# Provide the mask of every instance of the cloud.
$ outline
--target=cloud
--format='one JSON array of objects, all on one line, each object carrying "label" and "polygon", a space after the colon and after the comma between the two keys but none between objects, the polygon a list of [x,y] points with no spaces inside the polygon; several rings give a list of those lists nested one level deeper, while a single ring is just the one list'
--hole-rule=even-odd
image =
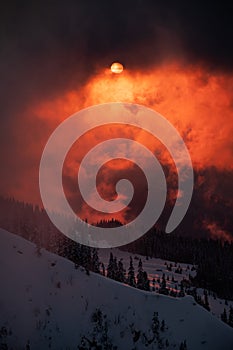
[{"label": "cloud", "polygon": [[233,237],[230,233],[223,230],[217,223],[213,222],[208,222],[204,221],[203,224],[203,226],[209,231],[211,239],[218,239],[224,241],[229,241],[229,242],[233,241]]},{"label": "cloud", "polygon": [[127,68],[135,70],[145,70],[164,62],[179,61],[185,63],[203,65],[214,70],[227,71],[232,71],[233,52],[232,43],[232,4],[217,3],[205,4],[201,1],[196,1],[188,6],[186,1],[168,4],[161,1],[124,1],[120,0],[114,3],[106,0],[100,2],[71,0],[65,3],[60,0],[46,5],[41,2],[32,2],[25,0],[19,4],[17,1],[7,2],[1,5],[1,65],[0,69],[2,81],[0,95],[2,97],[1,106],[10,111],[19,109],[30,101],[53,97],[57,94],[62,94],[65,90],[84,83],[99,67],[109,66],[112,61],[119,60],[123,62]]},{"label": "cloud", "polygon": [[[211,3],[211,6],[200,1],[190,4],[185,1],[168,5],[161,1],[119,1],[112,3],[106,0],[100,2],[82,1],[56,1],[57,4],[27,1],[19,2],[6,2],[1,5],[1,57],[0,74],[1,132],[0,143],[2,168],[0,186],[0,193],[35,203],[41,203],[38,186],[38,170],[41,153],[49,136],[58,124],[74,112],[90,105],[112,101],[136,102],[155,109],[167,118],[179,130],[189,149],[197,176],[194,201],[191,207],[194,213],[198,205],[210,215],[217,210],[220,216],[218,224],[229,231],[231,215],[228,210],[233,207],[232,201],[229,197],[231,184],[227,179],[232,178],[233,144],[232,140],[233,126],[232,116],[233,108],[233,87],[232,5]],[[166,166],[167,178],[173,184],[170,193],[170,198],[176,198],[176,178],[173,171],[168,172],[167,168],[174,165],[166,150],[142,131],[125,130],[128,136],[144,144],[152,149]],[[89,147],[100,141],[103,135],[116,135],[119,130],[110,129],[87,137],[79,151],[78,163]],[[123,74],[116,77],[109,73],[108,67],[115,60],[121,61],[126,68]],[[216,190],[219,203],[214,206],[209,205],[210,197]],[[66,175],[66,181],[73,176],[72,161]],[[129,218],[140,209],[139,204],[132,214],[131,208],[124,216]],[[77,190],[71,179],[67,190]],[[135,180],[136,188],[140,187],[140,177]],[[136,195],[137,203],[141,202],[140,195]],[[202,217],[200,209],[197,214]],[[196,226],[201,227],[201,222]]]}]

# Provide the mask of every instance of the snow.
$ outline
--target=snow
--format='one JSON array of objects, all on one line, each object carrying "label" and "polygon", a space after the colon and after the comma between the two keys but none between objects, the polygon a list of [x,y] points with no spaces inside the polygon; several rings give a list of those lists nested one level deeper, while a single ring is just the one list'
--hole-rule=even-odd
[{"label": "snow", "polygon": [[[164,260],[156,258],[150,258],[146,259],[146,257],[138,254],[131,253],[117,249],[99,249],[99,255],[100,259],[104,264],[107,268],[110,252],[120,260],[121,258],[126,270],[129,266],[130,256],[132,256],[134,265],[135,273],[137,273],[138,262],[141,258],[143,265],[143,269],[147,272],[151,282],[153,278],[157,279],[158,277],[162,278],[163,273],[169,276],[170,281],[166,284],[173,287],[173,284],[171,282],[172,274],[175,280],[175,284],[180,283],[183,278],[188,279],[190,274],[193,278],[196,274],[196,270],[191,271],[192,265],[183,263],[176,263],[168,260]],[[175,273],[175,269],[180,266],[182,269],[182,274]],[[171,271],[167,271],[167,265],[170,265],[170,262],[173,266]],[[186,270],[188,265],[190,266],[190,270]]]},{"label": "snow", "polygon": [[143,292],[93,273],[88,276],[83,269],[75,269],[74,264],[65,259],[41,249],[41,257],[36,253],[36,246],[20,237],[0,229],[0,279],[1,283],[0,302],[0,331],[4,325],[7,330],[7,334],[0,333],[0,343],[6,342],[11,349],[25,349],[29,339],[30,343],[30,349],[76,349],[82,335],[88,336],[93,326],[90,321],[92,313],[99,307],[107,317],[109,335],[114,345],[123,350],[134,349],[158,349],[157,344],[153,343],[146,348],[141,338],[135,344],[132,339],[132,329],[148,332],[154,311],[158,312],[160,320],[164,319],[168,329],[163,333],[164,338],[169,340],[170,346],[166,349],[179,349],[179,344],[186,339],[189,350],[209,349],[214,350],[222,349],[229,350],[233,348],[233,330],[194,302],[193,298],[189,296],[182,298],[173,298],[148,292]]},{"label": "snow", "polygon": [[[154,277],[156,281],[155,287],[159,287],[157,280],[158,278],[162,279],[162,275],[165,274],[167,288],[179,291],[180,289],[180,282],[184,279],[189,280],[189,273],[193,278],[196,274],[196,266],[191,265],[191,264],[175,262],[173,261],[156,258],[147,258],[141,255],[132,253],[115,248],[113,249],[99,249],[99,257],[106,267],[108,266],[109,257],[111,252],[118,260],[122,259],[125,269],[128,270],[131,255],[133,259],[133,263],[135,271],[135,275],[137,274],[138,262],[140,258],[142,260],[143,268],[148,274],[148,277],[150,281],[150,285],[152,288],[152,281]],[[215,299],[212,292],[208,296],[209,304],[211,309],[211,313],[220,319],[224,308],[225,308],[228,315],[230,307],[231,305],[233,308],[233,301],[227,301],[227,305],[225,304],[225,300],[217,297]],[[203,296],[204,294],[204,288],[197,288],[198,295]],[[176,268],[180,266],[182,270],[181,274],[175,272]],[[167,266],[171,265],[172,263],[172,271],[168,271]],[[174,278],[174,282],[172,282],[172,275]],[[167,276],[169,276],[169,281],[167,281]],[[189,266],[189,269],[186,268]]]}]

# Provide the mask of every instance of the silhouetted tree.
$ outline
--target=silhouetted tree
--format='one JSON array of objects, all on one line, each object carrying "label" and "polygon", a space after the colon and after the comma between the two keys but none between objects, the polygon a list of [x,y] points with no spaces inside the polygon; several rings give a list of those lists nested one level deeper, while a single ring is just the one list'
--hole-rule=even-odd
[{"label": "silhouetted tree", "polygon": [[227,315],[225,307],[224,310],[222,314],[221,313],[221,318],[223,322],[227,323]]},{"label": "silhouetted tree", "polygon": [[129,285],[133,287],[137,286],[136,285],[135,276],[134,270],[132,257],[130,255],[130,265],[128,271],[128,280],[127,280]]},{"label": "silhouetted tree", "polygon": [[124,283],[125,281],[125,271],[122,260],[121,258],[118,263],[117,278],[116,277],[117,281],[122,282]]},{"label": "silhouetted tree", "polygon": [[228,322],[229,326],[233,327],[233,307],[231,306],[230,305],[229,315]]},{"label": "silhouetted tree", "polygon": [[210,311],[210,307],[208,298],[208,294],[206,290],[204,290],[204,307],[209,311]]},{"label": "silhouetted tree", "polygon": [[100,264],[98,254],[98,252],[96,248],[93,249],[92,258],[92,271],[98,273],[100,273],[100,268],[99,270]]},{"label": "silhouetted tree", "polygon": [[113,279],[114,279],[115,274],[114,269],[114,261],[112,252],[110,252],[110,256],[108,265],[107,270],[107,277]]},{"label": "silhouetted tree", "polygon": [[144,289],[144,280],[143,271],[142,262],[140,258],[138,265],[137,283],[137,288],[140,289]]},{"label": "silhouetted tree", "polygon": [[169,291],[166,285],[166,280],[164,272],[162,278],[161,287],[159,289],[159,293],[162,294],[163,294],[167,295]]}]

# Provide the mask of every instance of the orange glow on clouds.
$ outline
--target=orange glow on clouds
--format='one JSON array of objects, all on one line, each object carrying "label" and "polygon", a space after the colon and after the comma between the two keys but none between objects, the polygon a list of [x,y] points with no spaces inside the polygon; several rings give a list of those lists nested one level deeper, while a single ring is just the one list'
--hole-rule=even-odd
[{"label": "orange glow on clouds", "polygon": [[[168,119],[177,129],[186,142],[195,169],[205,168],[210,166],[214,166],[221,170],[228,169],[233,169],[233,143],[232,139],[233,129],[233,76],[224,74],[213,74],[198,67],[182,67],[174,64],[155,67],[149,71],[132,71],[128,69],[122,74],[112,74],[109,68],[100,71],[89,79],[85,84],[67,92],[51,100],[47,100],[37,104],[29,105],[27,110],[20,114],[17,119],[18,125],[14,125],[13,131],[15,144],[14,153],[6,153],[5,161],[8,165],[3,170],[2,194],[33,203],[41,203],[38,182],[38,173],[40,158],[47,140],[55,128],[64,120],[77,111],[95,104],[118,101],[138,103],[154,109]],[[155,152],[161,162],[174,166],[171,158],[165,148],[157,141],[145,132],[127,127],[123,129],[110,127],[102,127],[96,132],[90,132],[83,138],[82,143],[75,155],[75,159],[69,158],[65,171],[68,178],[77,180],[77,167],[82,158],[91,147],[107,138],[116,137],[128,137],[137,141]],[[129,174],[133,167],[125,162],[117,163],[108,163],[109,174],[117,168],[120,174],[126,167]],[[171,173],[168,178],[174,186],[170,190],[169,198],[172,202],[177,197],[176,184],[177,178]],[[79,196],[71,181],[66,190],[70,196],[75,193]],[[84,217],[86,210],[85,203],[80,209]],[[109,189],[108,184],[102,188],[104,195]],[[137,183],[135,188],[140,188],[141,183]],[[107,169],[105,168],[102,173],[106,175]],[[114,191],[110,191],[110,196],[114,195]],[[122,220],[122,216],[113,215]],[[140,202],[141,194],[137,197]],[[109,175],[114,181],[114,176]],[[12,174],[18,174],[14,178]],[[122,131],[123,135],[118,134]]]},{"label": "orange glow on clouds", "polygon": [[[34,114],[48,125],[47,138],[57,125],[74,113],[86,107],[97,104],[117,101],[138,103],[154,109],[168,119],[177,129],[185,141],[190,153],[193,164],[196,169],[214,166],[220,169],[233,169],[233,143],[232,139],[233,129],[233,94],[232,90],[233,82],[233,76],[221,74],[212,74],[198,67],[187,67],[183,68],[177,65],[164,65],[145,72],[125,70],[123,74],[112,74],[109,69],[100,71],[90,79],[86,84],[51,101],[46,101],[33,109]],[[78,147],[74,158],[70,157],[64,169],[68,179],[76,179],[79,164],[82,158],[90,148],[107,138],[118,137],[128,137],[143,144],[157,154],[159,160],[164,162],[170,166],[174,166],[171,158],[165,148],[144,131],[136,130],[129,127],[124,129],[104,126],[97,131],[90,132],[82,138],[82,146]],[[70,187],[66,188],[66,193],[73,203],[73,209],[77,204],[76,211],[81,217],[96,221],[101,218],[111,218],[107,215],[100,215],[93,211],[84,204],[76,200],[81,197],[77,187],[73,188],[72,181],[68,180]],[[114,189],[109,180],[115,178],[110,176],[115,164],[110,162],[103,172],[109,176],[105,183],[99,183],[102,194],[109,193],[110,197],[114,196]],[[117,162],[118,172],[123,171],[125,167],[130,172],[130,164]],[[171,187],[168,199],[172,202],[177,196],[177,191]],[[176,184],[177,179],[172,172],[169,176],[172,183]],[[124,222],[124,217],[121,212],[113,216]],[[141,188],[139,183],[136,187]]]},{"label": "orange glow on clouds", "polygon": [[[109,73],[109,69],[101,71],[90,79],[86,84],[75,91],[68,91],[65,95],[37,107],[37,115],[55,124],[59,123],[70,115],[83,108],[97,104],[116,101],[137,103],[150,107],[163,115],[176,127],[184,139],[189,149],[194,166],[199,167],[211,166],[232,168],[233,143],[232,139],[233,127],[233,94],[232,90],[233,82],[233,76],[221,74],[212,74],[198,67],[187,67],[183,68],[177,65],[164,65],[145,72],[125,70],[124,75],[119,74],[113,75]],[[146,141],[143,133],[137,133],[137,141]]]}]

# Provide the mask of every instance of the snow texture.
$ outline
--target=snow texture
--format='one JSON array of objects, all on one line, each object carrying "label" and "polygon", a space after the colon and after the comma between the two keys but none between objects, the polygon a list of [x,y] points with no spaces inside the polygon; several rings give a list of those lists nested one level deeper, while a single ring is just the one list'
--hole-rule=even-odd
[{"label": "snow texture", "polygon": [[109,337],[114,345],[123,350],[138,349],[158,349],[158,343],[154,342],[146,347],[142,336],[135,342],[132,335],[136,332],[144,333],[149,336],[152,321],[153,313],[158,312],[160,321],[165,320],[166,328],[161,335],[164,339],[168,339],[170,345],[165,349],[178,349],[181,342],[186,340],[188,350],[218,350],[222,349],[233,350],[233,329],[219,320],[210,313],[195,303],[193,297],[175,298],[138,290],[93,273],[87,274],[83,268],[76,269],[73,263],[63,258],[43,250],[39,251],[36,246],[20,237],[0,229],[0,278],[1,282],[0,303],[0,344],[7,344],[9,349],[77,349],[83,335],[90,337],[93,326],[90,316],[99,308],[106,317]]}]

